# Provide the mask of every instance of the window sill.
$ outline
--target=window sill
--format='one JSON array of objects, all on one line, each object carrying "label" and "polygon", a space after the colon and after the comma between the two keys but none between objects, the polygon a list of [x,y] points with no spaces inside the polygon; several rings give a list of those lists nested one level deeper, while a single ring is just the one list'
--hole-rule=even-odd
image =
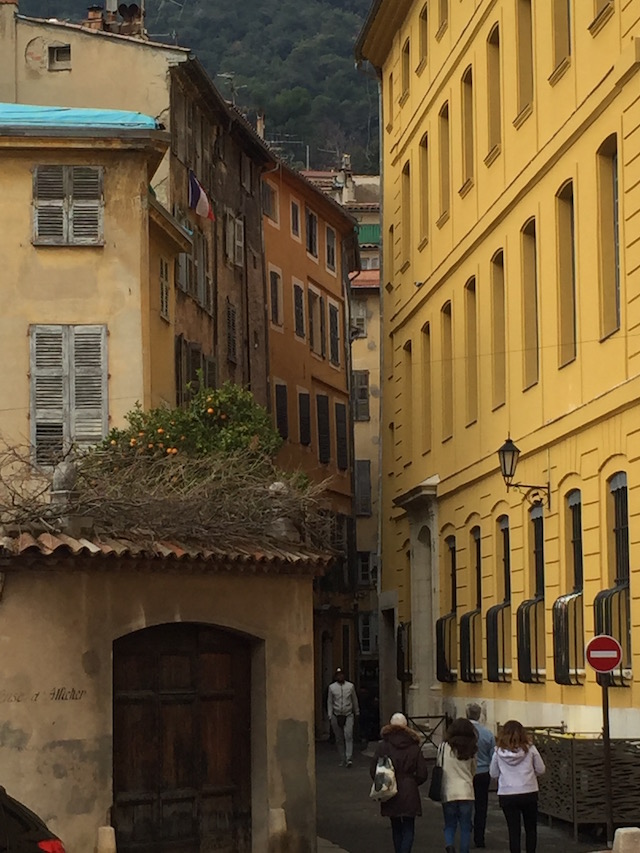
[{"label": "window sill", "polygon": [[572,364],[575,363],[577,359],[577,355],[574,355],[569,359],[563,362],[559,362],[558,366],[558,370],[560,370],[564,369],[568,367]]},{"label": "window sill", "polygon": [[403,274],[409,269],[411,264],[410,260],[406,260],[403,264],[400,269],[400,273]]},{"label": "window sill", "polygon": [[422,252],[429,242],[429,238],[428,237],[424,237],[421,241],[418,246],[418,252]]},{"label": "window sill", "polygon": [[463,184],[458,191],[461,198],[464,198],[471,190],[474,186],[474,181],[473,177],[469,177]]},{"label": "window sill", "polygon": [[500,143],[493,146],[484,159],[484,162],[487,167],[490,167],[496,160],[499,156],[501,152],[501,147]]},{"label": "window sill", "polygon": [[47,67],[49,72],[70,71],[73,69],[70,63],[68,64],[61,64]]},{"label": "window sill", "polygon": [[32,245],[39,248],[104,248],[106,244],[105,240],[88,242],[70,242],[56,241],[58,242],[36,239],[32,239]]},{"label": "window sill", "polygon": [[435,36],[436,41],[440,42],[444,35],[448,27],[448,20],[444,20],[441,24]]},{"label": "window sill", "polygon": [[525,393],[533,388],[535,388],[539,383],[539,379],[535,379],[537,380],[531,382],[527,385],[523,387],[523,393]]},{"label": "window sill", "polygon": [[608,21],[613,17],[615,9],[614,0],[609,0],[608,4],[602,8],[591,24],[587,27],[593,38],[600,32]]},{"label": "window sill", "polygon": [[571,56],[565,56],[557,66],[547,80],[551,86],[555,86],[568,70],[571,66]]},{"label": "window sill", "polygon": [[491,411],[496,412],[502,408],[506,405],[506,401],[503,400],[503,401],[493,404]]},{"label": "window sill", "polygon": [[477,424],[477,416],[470,420],[466,423],[465,428],[468,429],[472,427]]},{"label": "window sill", "polygon": [[420,62],[415,70],[415,72],[418,77],[421,76],[427,66],[428,62],[428,58],[424,57]]},{"label": "window sill", "polygon": [[600,338],[600,343],[604,343],[610,339],[620,331],[620,325],[608,332],[602,334]]},{"label": "window sill", "polygon": [[530,102],[524,106],[513,121],[513,126],[517,129],[519,129],[533,113],[533,104]]},{"label": "window sill", "polygon": [[438,229],[442,228],[450,218],[450,212],[447,210],[441,214],[440,218],[436,221],[436,225]]},{"label": "window sill", "polygon": [[393,126],[392,122],[389,122],[385,127],[386,132],[389,133],[392,131],[393,127]]},{"label": "window sill", "polygon": [[387,282],[385,286],[385,290],[389,293],[390,293],[394,290],[394,286],[392,282]]},{"label": "window sill", "polygon": [[307,252],[307,257],[314,262],[314,263],[319,264],[319,260],[318,256],[314,255],[308,251]]},{"label": "window sill", "polygon": [[409,91],[408,89],[404,91],[400,97],[399,102],[399,104],[402,108],[409,98]]},{"label": "window sill", "polygon": [[160,318],[166,323],[170,325],[170,318],[167,316],[163,314],[160,314]]}]

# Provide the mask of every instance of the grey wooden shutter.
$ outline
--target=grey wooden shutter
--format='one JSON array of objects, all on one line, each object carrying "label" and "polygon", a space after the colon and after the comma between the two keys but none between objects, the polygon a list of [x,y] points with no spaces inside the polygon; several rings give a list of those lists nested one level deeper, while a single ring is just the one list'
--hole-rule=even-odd
[{"label": "grey wooden shutter", "polygon": [[235,221],[235,253],[234,260],[236,266],[244,266],[245,246],[245,241],[244,220],[238,217]]},{"label": "grey wooden shutter", "polygon": [[227,301],[227,358],[232,363],[237,363],[237,332],[236,328],[237,324],[236,319],[236,307],[231,303]]},{"label": "grey wooden shutter", "polygon": [[315,351],[315,348],[317,331],[315,327],[314,316],[314,302],[318,297],[309,290],[308,293],[309,340],[310,346],[312,351]]},{"label": "grey wooden shutter", "polygon": [[276,424],[279,434],[283,439],[287,439],[289,434],[288,419],[288,401],[287,386],[283,384],[276,384],[275,389],[276,419]]},{"label": "grey wooden shutter", "polygon": [[175,336],[175,372],[176,394],[176,403],[178,407],[183,406],[186,401],[187,368],[186,365],[186,346],[183,335]]},{"label": "grey wooden shutter", "polygon": [[320,462],[326,464],[330,462],[331,454],[331,440],[330,427],[329,404],[329,399],[327,395],[316,394],[318,436],[318,453]]},{"label": "grey wooden shutter", "polygon": [[370,416],[369,377],[369,371],[354,371],[352,375],[353,379],[353,396],[354,416],[356,421],[364,421],[369,420]]},{"label": "grey wooden shutter", "polygon": [[106,434],[108,426],[107,387],[107,363],[106,326],[83,326],[68,326],[69,334],[71,373],[71,440],[82,447],[97,444]]},{"label": "grey wooden shutter", "polygon": [[347,470],[349,457],[348,446],[347,411],[347,406],[343,403],[335,403],[335,409],[336,431],[336,451],[337,465],[338,469],[343,471]]},{"label": "grey wooden shutter", "polygon": [[302,287],[298,285],[294,285],[294,308],[295,330],[295,334],[303,338],[305,334],[304,321],[304,292]]},{"label": "grey wooden shutter", "polygon": [[330,359],[333,364],[339,365],[340,361],[340,354],[339,349],[340,345],[339,328],[339,311],[337,307],[329,304],[329,326],[330,348]]},{"label": "grey wooden shutter", "polygon": [[320,299],[320,318],[321,354],[323,358],[326,357],[326,325],[325,298],[321,296]]},{"label": "grey wooden shutter", "polygon": [[48,244],[64,244],[67,239],[67,228],[65,171],[63,166],[52,165],[48,166],[37,166],[34,172],[33,194],[34,208],[34,242]]},{"label": "grey wooden shutter", "polygon": [[370,460],[355,460],[355,503],[356,515],[370,516],[372,511],[371,492],[371,464]]},{"label": "grey wooden shutter", "polygon": [[76,166],[71,167],[70,184],[71,198],[69,216],[69,242],[75,244],[101,244],[103,240],[103,171],[101,167]]},{"label": "grey wooden shutter", "polygon": [[307,446],[311,444],[311,417],[310,394],[305,392],[299,392],[298,397],[299,419],[299,440],[301,445]]},{"label": "grey wooden shutter", "polygon": [[40,464],[52,464],[63,454],[65,447],[65,424],[68,411],[68,379],[64,326],[31,326],[30,331],[30,375],[31,441],[35,451],[36,462]]},{"label": "grey wooden shutter", "polygon": [[209,389],[215,389],[217,386],[217,364],[215,358],[210,356],[204,356],[204,375],[205,387]]},{"label": "grey wooden shutter", "polygon": [[235,249],[235,220],[231,213],[227,213],[225,219],[225,254],[227,259],[230,263],[234,263]]}]

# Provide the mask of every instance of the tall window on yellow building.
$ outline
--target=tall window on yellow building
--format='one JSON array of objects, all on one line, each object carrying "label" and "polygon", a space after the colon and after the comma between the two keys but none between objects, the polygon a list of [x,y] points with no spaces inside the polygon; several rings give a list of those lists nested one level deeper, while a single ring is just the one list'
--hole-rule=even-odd
[{"label": "tall window on yellow building", "polygon": [[474,171],[474,132],[473,109],[473,73],[472,68],[470,65],[466,70],[462,78],[462,92],[463,112],[462,119],[463,141],[463,178],[465,184],[473,179]]},{"label": "tall window on yellow building", "polygon": [[517,70],[518,78],[518,114],[522,113],[525,109],[533,103],[534,76],[533,61],[533,34],[532,11],[532,0],[517,0],[517,60],[518,66]]},{"label": "tall window on yellow building", "polygon": [[478,413],[478,361],[476,280],[473,276],[465,285],[465,316],[466,370],[466,414],[467,424],[476,422]]},{"label": "tall window on yellow building", "polygon": [[401,202],[402,224],[401,222],[402,246],[402,256],[403,264],[409,262],[411,255],[411,167],[409,160],[407,161],[402,172]]},{"label": "tall window on yellow building", "polygon": [[600,146],[597,157],[598,177],[598,194],[599,208],[598,212],[600,268],[601,335],[604,339],[620,328],[620,262],[618,165],[617,136],[613,134]]},{"label": "tall window on yellow building", "polygon": [[421,142],[419,151],[420,153],[420,219],[421,237],[423,241],[428,239],[429,235],[429,216],[430,212],[429,199],[429,156],[428,135],[425,134]]},{"label": "tall window on yellow building", "polygon": [[402,91],[401,96],[405,100],[409,93],[411,70],[411,62],[410,39],[407,38],[403,46],[402,55]]},{"label": "tall window on yellow building", "polygon": [[510,552],[510,529],[508,516],[502,515],[496,521],[496,556],[495,569],[496,595],[497,603],[488,610],[486,619],[487,625],[487,677],[490,682],[507,682],[511,680],[512,669],[511,652],[511,575]]},{"label": "tall window on yellow building", "polygon": [[384,261],[384,265],[386,272],[387,281],[392,284],[395,274],[395,231],[393,223],[388,227],[387,238],[387,244]]},{"label": "tall window on yellow building", "polygon": [[388,78],[387,97],[387,128],[389,129],[392,127],[394,118],[394,80],[393,73],[390,73]]},{"label": "tall window on yellow building", "polygon": [[491,31],[487,41],[487,74],[488,96],[488,148],[490,155],[501,143],[501,91],[500,68],[500,34],[499,27],[497,23]]},{"label": "tall window on yellow building", "polygon": [[442,437],[444,441],[453,435],[453,403],[454,397],[453,380],[453,341],[452,318],[452,306],[450,301],[447,301],[441,311],[441,330],[442,338],[441,353],[442,411]]},{"label": "tall window on yellow building", "polygon": [[430,324],[426,323],[422,329],[422,373],[421,377],[422,389],[422,443],[424,452],[431,450],[432,430],[432,387],[431,372],[432,368]]},{"label": "tall window on yellow building", "polygon": [[410,339],[404,344],[402,356],[403,356],[403,383],[402,392],[403,432],[404,456],[405,464],[412,460],[413,442],[413,375],[412,352],[412,343]]},{"label": "tall window on yellow building", "polygon": [[584,678],[584,630],[583,607],[583,552],[581,491],[574,488],[566,495],[564,521],[564,552],[567,568],[566,586],[569,592],[561,596],[554,602],[552,610],[553,624],[554,662],[555,681],[560,684],[574,685],[581,684]]},{"label": "tall window on yellow building", "polygon": [[440,214],[442,218],[448,215],[450,207],[450,138],[449,115],[449,105],[447,101],[441,109],[439,115],[439,150],[440,156],[439,160],[440,178]]},{"label": "tall window on yellow building", "polygon": [[492,404],[494,409],[504,404],[506,400],[506,318],[505,295],[504,260],[503,250],[499,250],[494,256],[491,263],[492,313]]},{"label": "tall window on yellow building", "polygon": [[425,3],[421,11],[419,21],[419,39],[420,61],[420,67],[426,63],[428,58],[429,44],[429,30],[428,3]]},{"label": "tall window on yellow building", "polygon": [[571,54],[571,38],[570,34],[571,26],[571,0],[552,0],[552,29],[553,47],[554,69],[557,69]]},{"label": "tall window on yellow building", "polygon": [[565,366],[576,358],[577,350],[575,263],[575,219],[573,181],[567,181],[561,188],[556,197],[558,249],[557,253],[558,275],[558,309],[559,367]]},{"label": "tall window on yellow building", "polygon": [[546,673],[545,622],[545,571],[543,506],[537,505],[530,510],[530,560],[533,597],[522,602],[517,612],[518,666],[518,679],[525,683],[539,683],[544,680]]},{"label": "tall window on yellow building", "polygon": [[537,257],[536,220],[532,218],[523,227],[521,233],[522,268],[522,308],[523,330],[523,386],[525,390],[536,384],[539,378],[539,333],[538,310]]},{"label": "tall window on yellow building", "polygon": [[444,544],[445,552],[443,556],[446,563],[448,575],[448,587],[445,592],[448,599],[444,602],[449,611],[436,622],[436,657],[437,679],[442,682],[449,683],[457,680],[457,574],[456,541],[455,536],[451,535],[447,537]]},{"label": "tall window on yellow building", "polygon": [[449,9],[449,0],[438,0],[439,6],[439,28],[438,32],[441,33],[446,27],[448,23]]}]

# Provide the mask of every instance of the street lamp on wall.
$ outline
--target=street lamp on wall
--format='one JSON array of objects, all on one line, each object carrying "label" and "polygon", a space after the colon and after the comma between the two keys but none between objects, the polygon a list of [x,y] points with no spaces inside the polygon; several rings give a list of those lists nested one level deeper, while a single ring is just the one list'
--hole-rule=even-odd
[{"label": "street lamp on wall", "polygon": [[550,484],[542,485],[536,485],[514,482],[520,451],[509,436],[498,451],[501,473],[506,484],[507,492],[512,488],[524,492],[524,496],[532,506],[545,505],[549,508],[551,503],[550,490]]}]

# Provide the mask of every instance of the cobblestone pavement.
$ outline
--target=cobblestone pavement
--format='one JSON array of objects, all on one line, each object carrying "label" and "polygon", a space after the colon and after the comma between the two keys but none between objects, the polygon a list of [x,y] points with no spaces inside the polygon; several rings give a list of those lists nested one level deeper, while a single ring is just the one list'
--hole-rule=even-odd
[{"label": "cobblestone pavement", "polygon": [[[389,822],[379,816],[379,808],[368,796],[370,786],[369,757],[355,750],[353,768],[339,768],[335,747],[320,742],[317,746],[317,785],[319,852],[348,853],[392,853],[392,846]],[[542,817],[538,829],[538,853],[593,853],[604,850],[605,845],[593,839],[583,838],[578,842],[573,842],[572,827],[557,822],[550,828]],[[413,853],[437,853],[444,850],[441,807],[427,799],[427,786],[423,787],[423,817],[416,820],[416,838]],[[506,826],[503,815],[499,809],[496,795],[492,792],[487,829],[487,853],[505,853],[508,849]]]}]

